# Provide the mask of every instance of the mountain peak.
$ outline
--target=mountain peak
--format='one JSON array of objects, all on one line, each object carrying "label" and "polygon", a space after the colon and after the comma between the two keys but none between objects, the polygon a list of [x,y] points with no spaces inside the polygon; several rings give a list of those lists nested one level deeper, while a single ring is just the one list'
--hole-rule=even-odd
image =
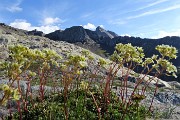
[{"label": "mountain peak", "polygon": [[59,30],[45,35],[45,37],[47,37],[51,39],[58,40],[64,40],[71,43],[78,42],[79,42],[83,43],[87,41],[88,38],[89,40],[89,37],[86,32],[84,28],[81,26],[73,26],[69,28],[67,28],[63,31]]},{"label": "mountain peak", "polygon": [[106,37],[111,38],[111,39],[115,37],[116,36],[114,36],[103,28],[99,26],[96,28],[96,33],[97,33],[99,37]]},{"label": "mountain peak", "polygon": [[100,32],[107,31],[105,29],[100,26],[99,25],[96,29],[96,31],[102,31]]}]

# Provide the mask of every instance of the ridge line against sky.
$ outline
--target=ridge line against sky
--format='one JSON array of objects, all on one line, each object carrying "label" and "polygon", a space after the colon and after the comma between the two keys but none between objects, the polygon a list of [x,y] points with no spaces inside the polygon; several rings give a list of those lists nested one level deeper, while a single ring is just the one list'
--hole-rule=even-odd
[{"label": "ridge line against sky", "polygon": [[27,30],[31,30],[36,29],[44,32],[45,33],[49,33],[59,29],[63,29],[68,28],[72,26],[76,26],[80,25],[87,29],[95,30],[97,26],[103,27],[107,30],[113,31],[120,35],[132,36],[146,38],[159,38],[167,36],[180,36],[180,23],[179,25],[180,17],[180,1],[178,0],[123,0],[112,0],[114,1],[104,0],[93,1],[87,0],[75,0],[77,1],[69,0],[60,0],[62,1],[54,0],[39,0],[35,2],[30,0],[0,0],[0,21],[14,27]]}]

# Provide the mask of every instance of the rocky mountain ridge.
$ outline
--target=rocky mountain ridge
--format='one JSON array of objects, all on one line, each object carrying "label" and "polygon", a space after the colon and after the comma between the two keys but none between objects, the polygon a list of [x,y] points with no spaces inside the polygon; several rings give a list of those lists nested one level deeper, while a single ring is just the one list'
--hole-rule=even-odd
[{"label": "rocky mountain ridge", "polygon": [[[130,43],[135,46],[139,46],[144,48],[145,54],[147,54],[147,56],[151,56],[151,55],[156,53],[154,49],[156,45],[164,44],[176,47],[179,51],[180,49],[180,37],[174,36],[169,36],[162,38],[156,39],[152,39],[136,37],[123,36],[119,36],[115,33],[111,31],[106,30],[99,26],[97,27],[95,31],[85,29],[81,26],[75,26],[68,28],[63,31],[62,30],[58,30],[54,32],[45,35],[45,37],[57,41],[64,41],[72,43],[78,43],[87,44],[85,43],[94,44],[99,44],[102,49],[109,53],[112,53],[114,50],[115,45],[118,43],[124,43],[122,44]],[[173,61],[174,62],[176,66],[180,66],[180,57],[178,57],[177,60]],[[180,53],[178,53],[178,56],[180,56]]]},{"label": "rocky mountain ridge", "polygon": [[[116,45],[116,44],[121,43],[125,44],[130,43],[134,46],[138,46],[143,47],[146,57],[149,57],[153,55],[154,54],[158,54],[156,50],[155,49],[156,46],[159,45],[163,44],[173,46],[175,47],[180,51],[180,41],[180,37],[174,36],[171,37],[169,36],[162,38],[156,39],[152,39],[136,37],[123,36],[119,36],[115,33],[111,31],[106,30],[99,26],[97,27],[95,31],[85,29],[81,26],[73,26],[73,27],[65,29],[64,31],[59,30],[45,35],[47,38],[57,41],[64,41],[68,42],[73,43],[80,46],[88,49],[97,54],[105,53],[105,52],[111,54],[112,54]],[[179,69],[180,67],[180,52],[179,53],[176,55],[178,56],[177,59],[172,61]],[[167,78],[161,77],[165,80],[173,79],[175,78],[169,77]],[[179,78],[175,79],[180,82]],[[96,52],[99,51],[101,52]]]},{"label": "rocky mountain ridge", "polygon": [[91,39],[96,42],[98,42],[100,38],[101,39],[106,37],[111,39],[118,36],[116,33],[110,31],[106,31],[106,30],[99,26],[97,27],[95,31],[90,31],[92,30],[85,29],[81,26],[73,26],[73,27],[65,29],[66,30],[58,30],[56,31],[45,35],[45,37],[47,37],[53,40],[61,40],[73,43],[77,42],[81,42],[82,43],[86,42],[90,39]]}]

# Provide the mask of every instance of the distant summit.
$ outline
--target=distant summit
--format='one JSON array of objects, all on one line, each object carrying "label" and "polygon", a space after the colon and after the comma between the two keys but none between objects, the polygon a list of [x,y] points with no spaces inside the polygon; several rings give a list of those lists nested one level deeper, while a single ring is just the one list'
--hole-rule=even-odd
[{"label": "distant summit", "polygon": [[114,36],[110,33],[101,27],[99,25],[96,29],[96,33],[97,33],[99,37],[107,37],[111,38],[111,39],[115,37],[116,36]]},{"label": "distant summit", "polygon": [[104,38],[108,38],[111,39],[118,36],[116,33],[110,31],[106,31],[106,30],[99,26],[97,27],[95,31],[90,31],[92,30],[85,29],[81,26],[74,26],[69,28],[68,28],[63,31],[62,30],[58,30],[56,31],[45,35],[45,37],[47,37],[54,40],[61,40],[73,43],[74,42],[83,42],[81,43],[88,42],[90,39],[93,40],[97,41]]},{"label": "distant summit", "polygon": [[64,31],[60,30],[58,30],[56,31],[45,35],[45,37],[47,37],[54,40],[61,40],[66,41],[72,43],[79,42],[83,43],[87,41],[89,38],[89,36],[87,34],[85,29],[81,26],[73,26],[73,27],[65,29]]}]

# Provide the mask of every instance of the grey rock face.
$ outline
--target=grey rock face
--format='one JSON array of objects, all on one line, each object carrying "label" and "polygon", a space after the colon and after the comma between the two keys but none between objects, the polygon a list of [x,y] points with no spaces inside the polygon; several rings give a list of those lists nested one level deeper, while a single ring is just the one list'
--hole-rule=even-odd
[{"label": "grey rock face", "polygon": [[167,82],[174,88],[180,90],[180,83],[176,82],[178,81],[173,81],[171,82]]},{"label": "grey rock face", "polygon": [[[47,94],[55,91],[56,92],[61,91],[64,89],[61,87],[56,87],[56,88],[48,86],[45,86],[44,89],[45,94]],[[39,93],[40,86],[38,85],[34,86],[31,86],[31,91],[33,95],[38,95]]]},{"label": "grey rock face", "polygon": [[90,38],[95,41],[98,42],[100,38],[99,37],[97,33],[95,32],[97,31],[93,31],[86,29],[85,30],[86,32],[89,37]]},{"label": "grey rock face", "polygon": [[106,31],[109,33],[114,37],[118,37],[119,35],[112,31],[108,31],[110,30]]},{"label": "grey rock face", "polygon": [[157,96],[155,96],[157,100],[161,102],[162,103],[169,103],[173,105],[180,105],[180,94],[176,93],[168,92],[161,92],[157,94],[155,95]]},{"label": "grey rock face", "polygon": [[58,40],[66,41],[72,43],[79,42],[83,43],[87,41],[86,40],[90,39],[85,30],[82,26],[73,26],[73,27],[65,29],[64,31],[56,31],[52,33],[45,35],[45,37],[47,37],[51,39]]},{"label": "grey rock face", "polygon": [[99,37],[107,37],[111,39],[115,37],[114,36],[104,29],[102,27],[98,26],[96,29],[96,33],[97,33]]},{"label": "grey rock face", "polygon": [[56,30],[56,31],[45,35],[45,37],[49,38],[53,40],[61,40],[63,35],[62,31],[63,32],[62,30]]},{"label": "grey rock face", "polygon": [[0,41],[0,45],[3,44],[7,44],[8,43],[8,39],[2,38],[1,36]]}]

